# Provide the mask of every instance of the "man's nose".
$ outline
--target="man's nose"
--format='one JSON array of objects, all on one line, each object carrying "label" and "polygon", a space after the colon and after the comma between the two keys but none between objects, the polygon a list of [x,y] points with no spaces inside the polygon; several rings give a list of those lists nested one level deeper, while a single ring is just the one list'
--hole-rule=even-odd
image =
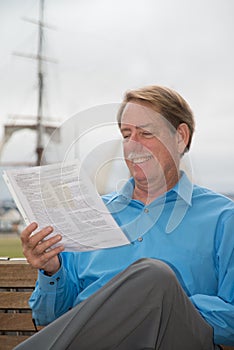
[{"label": "man's nose", "polygon": [[129,152],[130,151],[138,152],[141,151],[143,148],[143,146],[138,137],[136,136],[131,135],[131,136],[128,141],[125,145],[125,148],[127,148]]},{"label": "man's nose", "polygon": [[130,136],[129,141],[136,142],[134,143],[139,143],[140,141],[139,136],[137,132],[132,132]]}]

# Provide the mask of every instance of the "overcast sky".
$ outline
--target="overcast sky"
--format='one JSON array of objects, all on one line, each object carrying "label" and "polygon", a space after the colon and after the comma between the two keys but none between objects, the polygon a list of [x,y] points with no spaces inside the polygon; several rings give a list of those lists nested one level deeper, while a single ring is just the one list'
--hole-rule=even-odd
[{"label": "overcast sky", "polygon": [[[233,110],[234,92],[234,0],[228,0],[57,0],[45,0],[45,21],[55,26],[56,30],[45,30],[45,55],[57,59],[57,64],[48,63],[44,68],[46,89],[45,114],[58,118],[62,122],[78,112],[97,105],[120,102],[124,92],[128,89],[151,84],[161,84],[175,89],[184,96],[193,109],[196,120],[196,131],[190,158],[192,162],[194,180],[217,191],[234,192],[234,114]],[[0,0],[0,40],[1,44],[0,57],[0,124],[7,120],[9,114],[36,114],[36,93],[37,89],[36,62],[13,55],[12,52],[37,53],[37,26],[21,19],[25,17],[37,20],[38,16],[39,0]],[[31,160],[33,157],[32,134],[19,133],[6,146],[3,155],[3,160]]]}]

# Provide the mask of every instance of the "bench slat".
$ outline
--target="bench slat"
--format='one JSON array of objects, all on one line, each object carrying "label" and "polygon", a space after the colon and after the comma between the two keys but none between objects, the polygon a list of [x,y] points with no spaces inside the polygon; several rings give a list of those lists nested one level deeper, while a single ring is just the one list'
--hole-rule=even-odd
[{"label": "bench slat", "polygon": [[37,277],[37,270],[32,267],[26,262],[20,262],[22,263],[14,262],[10,262],[12,263],[6,262],[0,262],[0,287],[5,288],[10,288],[27,287],[34,288]]},{"label": "bench slat", "polygon": [[30,331],[32,332],[36,330],[32,321],[32,317],[31,313],[0,313],[0,331]]},{"label": "bench slat", "polygon": [[19,344],[28,338],[28,336],[14,336],[0,335],[0,350],[12,350],[15,346]]},{"label": "bench slat", "polygon": [[30,309],[28,303],[28,301],[31,295],[31,292],[0,292],[0,309],[6,310],[21,309]]}]

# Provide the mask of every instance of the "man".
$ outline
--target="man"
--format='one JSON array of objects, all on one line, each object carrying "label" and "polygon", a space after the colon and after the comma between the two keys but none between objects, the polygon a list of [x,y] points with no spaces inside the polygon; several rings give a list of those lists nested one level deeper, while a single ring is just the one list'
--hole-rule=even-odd
[{"label": "man", "polygon": [[63,252],[63,245],[48,249],[61,240],[61,235],[42,241],[53,230],[50,226],[31,236],[37,226],[34,222],[24,230],[21,236],[24,254],[31,265],[39,269],[37,284],[30,301],[36,324],[44,325],[51,324],[16,349],[28,349],[109,349],[133,350],[142,349],[179,350],[209,350],[218,348],[218,344],[234,344],[234,202],[209,190],[192,184],[184,172],[180,172],[180,162],[185,152],[189,150],[194,130],[194,121],[192,112],[186,101],[175,91],[159,86],[151,86],[127,92],[118,114],[118,122],[123,138],[124,156],[132,177],[120,191],[103,196],[103,200],[117,222],[130,238],[131,244],[125,246],[83,253]]}]

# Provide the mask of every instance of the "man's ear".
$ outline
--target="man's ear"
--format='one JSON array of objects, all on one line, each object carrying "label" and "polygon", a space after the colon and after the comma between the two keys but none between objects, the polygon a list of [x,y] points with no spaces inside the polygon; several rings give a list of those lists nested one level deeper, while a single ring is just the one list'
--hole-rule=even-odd
[{"label": "man's ear", "polygon": [[188,125],[185,123],[180,123],[177,129],[177,142],[178,152],[182,155],[183,155],[185,151],[189,141],[190,135],[190,131]]}]

